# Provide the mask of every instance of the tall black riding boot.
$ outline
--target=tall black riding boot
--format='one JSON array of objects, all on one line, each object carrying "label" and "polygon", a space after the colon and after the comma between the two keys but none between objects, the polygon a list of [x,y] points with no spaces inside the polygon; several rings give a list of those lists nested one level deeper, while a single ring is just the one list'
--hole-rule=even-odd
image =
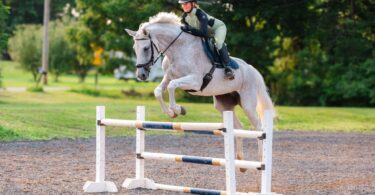
[{"label": "tall black riding boot", "polygon": [[225,74],[225,79],[233,80],[234,78],[234,72],[230,69],[229,64],[229,60],[230,60],[227,49],[225,42],[222,47],[219,51],[219,53],[221,57],[222,62],[223,62]]}]

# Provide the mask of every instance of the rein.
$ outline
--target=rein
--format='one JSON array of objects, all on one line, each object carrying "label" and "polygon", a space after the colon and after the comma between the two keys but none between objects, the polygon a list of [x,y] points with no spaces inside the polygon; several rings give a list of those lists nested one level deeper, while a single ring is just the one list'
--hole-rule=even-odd
[{"label": "rein", "polygon": [[[150,66],[154,65],[159,59],[162,56],[164,56],[164,53],[174,44],[184,31],[181,30],[181,31],[178,35],[167,47],[164,51],[159,51],[152,39],[150,34],[148,35],[149,39],[144,38],[138,39],[134,39],[137,40],[150,40],[151,50],[151,56],[149,61],[145,63],[141,64],[137,64],[136,67],[139,68],[144,68],[149,71],[150,70]],[[154,47],[158,53],[159,53],[155,60],[154,59]]]}]

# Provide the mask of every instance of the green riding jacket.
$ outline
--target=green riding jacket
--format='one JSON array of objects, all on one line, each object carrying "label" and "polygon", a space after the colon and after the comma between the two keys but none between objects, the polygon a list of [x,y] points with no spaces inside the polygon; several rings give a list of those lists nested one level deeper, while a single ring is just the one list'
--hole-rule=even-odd
[{"label": "green riding jacket", "polygon": [[206,13],[201,9],[197,8],[193,8],[191,12],[189,13],[184,13],[182,17],[182,22],[185,26],[188,32],[196,36],[205,37],[214,37],[216,43],[217,49],[221,49],[223,44],[225,41],[227,29],[225,25],[222,21],[211,16]]}]

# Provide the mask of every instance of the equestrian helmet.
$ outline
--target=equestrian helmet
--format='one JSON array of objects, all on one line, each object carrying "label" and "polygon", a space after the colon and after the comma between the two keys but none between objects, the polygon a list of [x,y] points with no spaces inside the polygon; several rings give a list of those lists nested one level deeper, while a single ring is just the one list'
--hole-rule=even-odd
[{"label": "equestrian helmet", "polygon": [[190,2],[197,2],[197,0],[179,0],[178,3],[181,4],[187,3]]}]

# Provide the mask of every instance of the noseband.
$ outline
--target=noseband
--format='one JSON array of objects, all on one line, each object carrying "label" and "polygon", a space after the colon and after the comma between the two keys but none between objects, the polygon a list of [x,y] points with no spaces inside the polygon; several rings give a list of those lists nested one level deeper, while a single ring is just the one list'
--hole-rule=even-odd
[{"label": "noseband", "polygon": [[154,48],[156,49],[159,54],[160,52],[153,41],[150,35],[149,34],[149,39],[145,38],[135,39],[136,40],[150,40],[151,50],[151,56],[149,61],[145,63],[141,64],[137,64],[136,67],[139,68],[144,68],[148,70],[150,69],[150,66],[154,65],[154,63],[160,58],[158,57],[155,61],[154,58]]},{"label": "noseband", "polygon": [[[143,68],[147,70],[148,72],[150,71],[150,67],[154,65],[159,59],[162,56],[164,56],[164,54],[175,42],[180,36],[183,32],[182,30],[178,35],[168,46],[164,51],[159,51],[152,39],[150,34],[148,35],[148,39],[146,38],[142,38],[136,39],[134,40],[150,40],[151,50],[151,56],[149,60],[145,63],[141,64],[137,64],[136,67],[139,68]],[[158,55],[154,61],[154,47],[158,53]]]}]

